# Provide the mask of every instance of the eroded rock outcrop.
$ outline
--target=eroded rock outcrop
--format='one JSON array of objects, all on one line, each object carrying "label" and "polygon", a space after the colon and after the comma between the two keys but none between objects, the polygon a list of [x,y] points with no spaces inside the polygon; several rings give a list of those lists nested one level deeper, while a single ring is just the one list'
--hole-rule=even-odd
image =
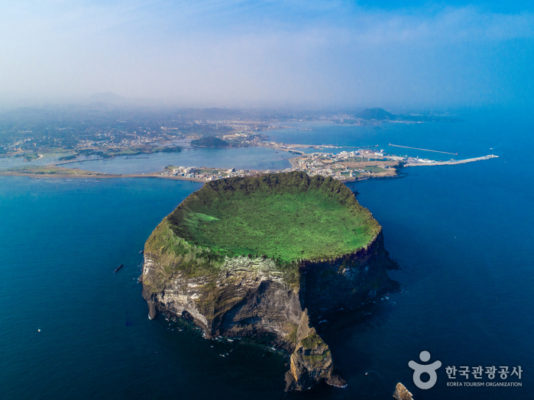
[{"label": "eroded rock outcrop", "polygon": [[[233,179],[210,183],[194,195],[194,201],[185,200],[175,211],[158,225],[145,245],[143,275],[143,295],[149,306],[149,317],[153,318],[160,312],[188,319],[201,328],[206,338],[221,336],[234,337],[250,337],[260,342],[284,349],[289,353],[289,369],[286,375],[286,389],[291,390],[307,390],[320,381],[342,388],[346,383],[335,373],[331,350],[314,327],[318,319],[338,311],[356,309],[369,300],[395,286],[385,271],[394,266],[384,249],[380,227],[367,210],[359,206],[350,190],[341,183],[328,178],[317,177],[311,178],[301,173],[292,173]],[[329,200],[340,198],[343,205],[349,207],[351,213],[365,213],[363,219],[370,227],[354,227],[371,238],[364,245],[334,257],[282,260],[270,254],[261,254],[262,249],[245,249],[244,254],[204,243],[198,237],[203,238],[202,224],[218,223],[224,215],[209,215],[209,201],[222,202],[228,190],[235,207],[235,191],[253,192],[262,186],[262,195],[276,194],[277,201],[286,191],[324,196]],[[176,225],[182,223],[195,225],[186,229],[197,229],[193,234]],[[254,228],[256,232],[263,227],[259,223]],[[248,224],[255,224],[252,218]]]},{"label": "eroded rock outcrop", "polygon": [[393,397],[396,400],[413,400],[413,396],[403,384],[399,382],[400,383],[397,383]]}]

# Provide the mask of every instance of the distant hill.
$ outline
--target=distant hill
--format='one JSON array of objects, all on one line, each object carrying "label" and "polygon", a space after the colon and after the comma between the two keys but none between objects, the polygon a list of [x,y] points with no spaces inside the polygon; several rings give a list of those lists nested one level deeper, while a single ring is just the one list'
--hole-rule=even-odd
[{"label": "distant hill", "polygon": [[381,108],[368,108],[356,114],[358,117],[363,119],[370,120],[392,120],[396,118],[397,117],[393,114]]},{"label": "distant hill", "polygon": [[214,136],[208,136],[193,140],[191,141],[191,145],[197,147],[217,148],[228,147],[229,145],[230,144],[226,141]]}]

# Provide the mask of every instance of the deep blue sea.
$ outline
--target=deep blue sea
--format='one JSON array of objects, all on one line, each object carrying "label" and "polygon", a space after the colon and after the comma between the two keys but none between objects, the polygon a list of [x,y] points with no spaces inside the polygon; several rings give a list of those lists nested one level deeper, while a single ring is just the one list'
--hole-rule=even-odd
[{"label": "deep blue sea", "polygon": [[[390,399],[395,383],[402,380],[419,399],[531,399],[534,380],[534,316],[534,174],[532,166],[534,116],[492,111],[460,112],[456,121],[374,127],[347,127],[315,126],[305,130],[288,129],[272,133],[276,137],[304,143],[329,143],[347,146],[381,144],[394,143],[459,152],[461,156],[483,155],[494,151],[501,158],[460,166],[405,168],[402,178],[368,181],[350,185],[383,226],[386,247],[401,268],[391,273],[403,289],[369,310],[364,318],[338,324],[328,334],[337,367],[350,385],[347,389],[320,388],[310,393],[286,395],[282,391],[286,360],[281,355],[246,344],[205,341],[194,331],[161,319],[149,321],[139,282],[142,258],[139,252],[154,226],[200,183],[148,179],[99,180],[0,178],[0,399],[235,399]],[[480,366],[522,366],[522,388],[448,388],[444,366]],[[407,361],[416,359],[423,349],[442,362],[436,387],[425,391],[415,388]],[[120,263],[126,266],[117,273],[112,272]]]}]

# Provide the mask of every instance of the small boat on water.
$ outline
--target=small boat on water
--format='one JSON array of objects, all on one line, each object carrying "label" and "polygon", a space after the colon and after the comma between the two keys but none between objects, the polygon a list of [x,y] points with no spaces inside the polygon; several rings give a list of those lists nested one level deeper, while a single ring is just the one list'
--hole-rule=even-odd
[{"label": "small boat on water", "polygon": [[143,248],[142,250],[139,251],[139,254],[143,254],[144,252]]},{"label": "small boat on water", "polygon": [[124,264],[120,264],[119,266],[115,268],[114,273],[116,273],[121,270],[124,266]]}]

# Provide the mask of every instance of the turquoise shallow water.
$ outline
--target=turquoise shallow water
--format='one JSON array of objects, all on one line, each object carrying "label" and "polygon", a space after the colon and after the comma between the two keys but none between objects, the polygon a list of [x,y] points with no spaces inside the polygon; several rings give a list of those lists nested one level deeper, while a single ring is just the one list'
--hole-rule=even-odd
[{"label": "turquoise shallow water", "polygon": [[66,164],[70,167],[108,173],[134,173],[157,172],[162,170],[168,165],[185,166],[229,168],[252,169],[283,169],[291,166],[287,160],[293,155],[286,152],[260,147],[251,147],[247,148],[211,149],[185,149],[181,152],[157,153],[147,155],[127,156],[116,157],[103,160],[99,159]]},{"label": "turquoise shallow water", "polygon": [[[327,333],[340,371],[350,384],[347,390],[324,388],[302,395],[284,395],[282,377],[286,367],[284,358],[249,345],[207,342],[194,333],[160,319],[149,322],[137,278],[141,271],[142,256],[138,253],[153,227],[187,195],[201,186],[197,183],[156,180],[39,180],[24,178],[0,178],[0,329],[0,397],[8,399],[136,398],[309,399],[388,399],[398,379],[408,385],[418,399],[529,399],[533,382],[534,356],[531,333],[534,329],[533,259],[534,191],[531,185],[534,175],[528,166],[534,124],[526,118],[494,117],[493,121],[478,115],[447,130],[456,136],[443,138],[440,130],[427,125],[425,145],[443,146],[448,142],[475,154],[494,144],[501,159],[461,166],[407,169],[401,179],[367,181],[350,186],[359,192],[360,202],[370,208],[384,228],[386,247],[402,267],[391,274],[404,288],[373,309],[364,319],[339,324]],[[426,392],[414,388],[407,363],[425,349],[446,365],[523,365],[523,389],[500,388],[491,390],[447,388],[442,370],[436,387]],[[126,266],[114,275],[113,268],[122,263]],[[388,141],[387,131],[374,139]],[[358,140],[347,133],[346,144]],[[405,139],[415,141],[406,127]]]},{"label": "turquoise shallow water", "polygon": [[[159,172],[169,165],[186,166],[251,169],[282,169],[290,167],[288,159],[295,156],[287,152],[260,147],[249,147],[245,148],[210,149],[206,148],[186,148],[179,152],[164,152],[131,156],[121,156],[104,159],[92,158],[77,162],[67,162],[62,165],[66,167],[77,168],[106,173],[118,173],[129,174]],[[13,158],[6,158],[0,157],[0,170],[38,165],[45,165],[57,162],[60,155],[48,155],[43,158],[27,161],[21,157]]]},{"label": "turquoise shallow water", "polygon": [[56,162],[58,161],[59,155],[47,155],[47,156],[30,161],[28,161],[21,157],[0,157],[0,170],[5,170],[7,169],[25,167],[31,165],[45,165]]}]

